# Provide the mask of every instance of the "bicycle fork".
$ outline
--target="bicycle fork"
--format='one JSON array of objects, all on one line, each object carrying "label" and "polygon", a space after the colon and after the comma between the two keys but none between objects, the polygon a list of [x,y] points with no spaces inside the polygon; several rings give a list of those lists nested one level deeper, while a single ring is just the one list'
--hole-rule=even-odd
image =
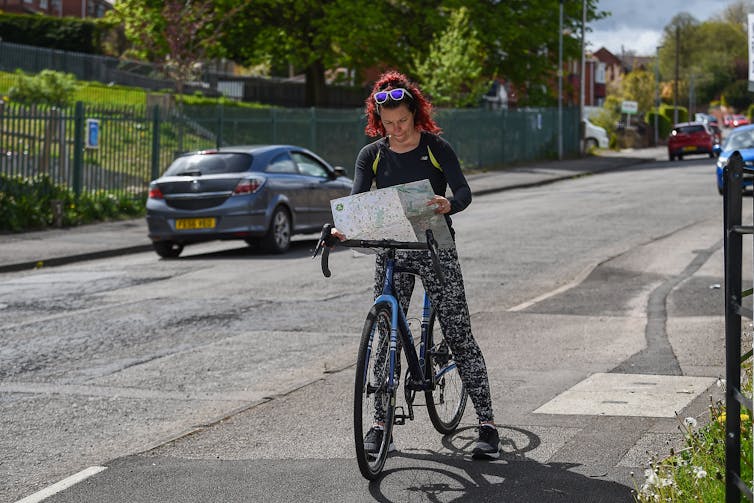
[{"label": "bicycle fork", "polygon": [[[418,354],[405,316],[395,296],[384,294],[376,299],[374,303],[385,302],[391,306],[391,323],[389,353],[388,388],[391,398],[390,406],[395,410],[393,424],[401,425],[405,424],[406,419],[414,420],[413,404],[416,391],[424,391],[435,382],[431,372],[429,383],[424,377],[424,370],[427,363],[426,352],[427,333],[429,329],[430,307],[429,298],[425,291],[423,301],[423,309],[421,323],[421,335]],[[400,377],[396,372],[399,355],[398,348],[398,340],[401,336],[408,366],[404,388],[404,395],[408,414],[404,411],[402,406],[396,405],[396,398]]]}]

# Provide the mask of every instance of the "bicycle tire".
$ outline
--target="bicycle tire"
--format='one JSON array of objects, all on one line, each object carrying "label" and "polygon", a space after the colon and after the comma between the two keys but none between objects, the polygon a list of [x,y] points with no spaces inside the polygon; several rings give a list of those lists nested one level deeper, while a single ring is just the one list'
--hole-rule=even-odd
[{"label": "bicycle tire", "polygon": [[[388,303],[381,303],[372,307],[367,316],[361,337],[356,368],[354,395],[354,437],[357,460],[360,471],[366,479],[371,480],[378,478],[384,466],[389,450],[395,412],[395,390],[391,391],[387,390],[389,369],[389,344],[391,321],[391,309]],[[384,430],[379,452],[375,455],[367,453],[364,444],[365,435],[373,425],[378,416],[383,415],[377,412],[379,406],[384,411]]]},{"label": "bicycle tire", "polygon": [[445,340],[436,317],[434,309],[430,315],[428,329],[426,363],[426,379],[431,379],[443,369],[450,368],[439,377],[433,389],[425,391],[425,398],[429,417],[435,429],[444,436],[456,430],[463,416],[467,402],[468,395],[452,356],[450,349]]}]

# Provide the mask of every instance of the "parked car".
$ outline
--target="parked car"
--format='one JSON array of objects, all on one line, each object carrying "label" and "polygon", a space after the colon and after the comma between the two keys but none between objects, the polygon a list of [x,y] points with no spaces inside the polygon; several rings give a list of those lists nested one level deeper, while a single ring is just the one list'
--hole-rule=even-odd
[{"label": "parked car", "polygon": [[721,129],[715,124],[717,123],[708,123],[707,125],[710,130],[712,131],[713,137],[713,143],[718,145],[722,143],[723,138]]},{"label": "parked car", "polygon": [[718,119],[714,115],[702,113],[695,113],[694,118],[694,122],[701,122],[708,125],[713,125],[718,126]]},{"label": "parked car", "polygon": [[353,184],[341,167],[333,167],[314,153],[304,148],[287,145],[267,145],[263,146],[239,146],[187,153],[176,158],[161,177],[151,182],[147,204],[148,233],[155,250],[162,258],[178,257],[186,244],[221,239],[242,239],[251,245],[258,244],[272,253],[283,253],[289,248],[292,234],[318,232],[324,223],[331,221],[330,200],[349,195]]},{"label": "parked car", "polygon": [[733,119],[733,115],[728,114],[723,117],[723,127],[728,128],[732,128]]},{"label": "parked car", "polygon": [[[731,156],[735,151],[739,151],[746,165],[754,170],[754,125],[746,125],[735,129],[727,136],[722,145],[714,147],[718,157],[716,164],[716,176],[718,192],[723,194],[723,170],[727,165]],[[751,171],[745,170],[743,178],[743,184],[745,189],[747,188],[751,189],[754,185],[754,176]]]},{"label": "parked car", "polygon": [[597,147],[605,149],[609,147],[609,138],[606,130],[603,128],[594,124],[585,118],[584,121],[584,148],[587,152],[592,149]]},{"label": "parked car", "polygon": [[751,124],[750,123],[749,119],[744,115],[738,114],[736,114],[732,116],[731,127],[736,128],[740,126],[747,125]]},{"label": "parked car", "polygon": [[713,147],[714,143],[714,133],[708,126],[700,122],[687,122],[677,124],[674,126],[668,139],[668,155],[670,162],[677,158],[681,161],[685,155],[698,154],[706,154],[710,157],[714,157]]}]

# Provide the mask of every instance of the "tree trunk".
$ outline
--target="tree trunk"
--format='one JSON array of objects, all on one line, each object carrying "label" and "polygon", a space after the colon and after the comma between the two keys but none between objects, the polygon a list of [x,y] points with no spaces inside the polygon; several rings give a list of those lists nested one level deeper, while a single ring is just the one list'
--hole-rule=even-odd
[{"label": "tree trunk", "polygon": [[305,93],[305,105],[308,107],[323,107],[327,106],[326,97],[325,74],[325,68],[322,60],[317,60],[309,65],[306,69],[305,74],[306,78]]}]

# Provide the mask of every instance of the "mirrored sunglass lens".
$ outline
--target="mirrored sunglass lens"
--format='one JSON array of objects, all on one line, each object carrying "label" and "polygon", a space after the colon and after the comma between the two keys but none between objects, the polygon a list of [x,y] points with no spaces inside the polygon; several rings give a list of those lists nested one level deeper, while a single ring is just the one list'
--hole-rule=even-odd
[{"label": "mirrored sunglass lens", "polygon": [[388,93],[386,92],[376,92],[374,96],[375,100],[379,103],[382,103],[388,99]]}]

